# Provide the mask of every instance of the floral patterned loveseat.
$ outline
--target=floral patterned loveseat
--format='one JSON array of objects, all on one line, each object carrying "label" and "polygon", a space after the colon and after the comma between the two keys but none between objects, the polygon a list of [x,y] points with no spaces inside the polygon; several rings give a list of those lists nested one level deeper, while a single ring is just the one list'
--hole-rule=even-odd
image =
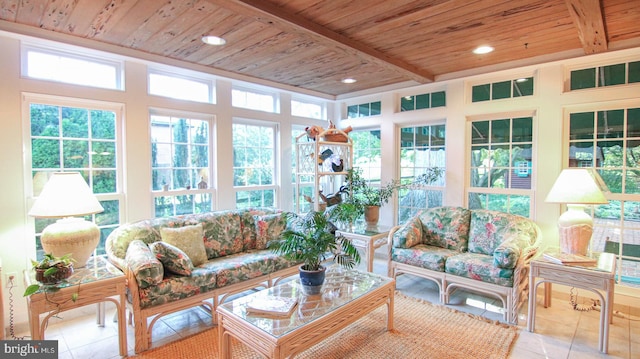
[{"label": "floral patterned loveseat", "polygon": [[536,255],[541,239],[541,233],[537,224],[528,218],[490,210],[471,210],[460,207],[438,207],[423,211],[402,225],[394,227],[390,232],[388,239],[389,260],[388,264],[389,276],[393,278],[402,273],[410,274],[430,279],[438,284],[441,302],[448,303],[449,297],[454,290],[461,288],[494,296],[501,300],[504,308],[504,320],[512,324],[517,324],[519,308],[527,298],[529,262]]},{"label": "floral patterned loveseat", "polygon": [[110,234],[106,242],[107,257],[126,273],[129,311],[133,314],[135,334],[135,353],[146,350],[150,347],[153,325],[161,316],[194,306],[203,305],[210,309],[214,325],[216,320],[215,309],[228,295],[254,288],[272,286],[281,279],[298,273],[297,264],[275,254],[265,247],[268,241],[277,238],[287,224],[283,213],[269,209],[248,209],[240,210],[217,211],[205,213],[152,219],[121,225]]}]

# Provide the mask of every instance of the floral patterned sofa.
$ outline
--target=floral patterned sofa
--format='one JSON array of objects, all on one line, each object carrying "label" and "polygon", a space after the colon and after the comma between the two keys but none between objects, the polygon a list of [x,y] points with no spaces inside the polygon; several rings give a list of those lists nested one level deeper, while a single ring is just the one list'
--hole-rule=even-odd
[{"label": "floral patterned sofa", "polygon": [[440,301],[447,304],[453,291],[461,288],[486,294],[499,298],[503,303],[505,321],[517,325],[519,308],[527,298],[529,263],[536,254],[541,241],[541,233],[539,227],[530,219],[523,217],[490,210],[471,210],[460,207],[438,207],[423,211],[402,225],[394,227],[390,232],[388,239],[389,260],[388,264],[389,276],[393,278],[402,273],[410,274],[429,279],[437,283],[440,291]]},{"label": "floral patterned sofa", "polygon": [[216,320],[215,309],[228,295],[254,288],[272,286],[281,279],[298,273],[297,264],[275,254],[265,247],[268,241],[277,238],[287,224],[284,214],[270,209],[247,209],[222,211],[145,220],[120,226],[109,235],[106,242],[106,250],[109,260],[123,270],[127,277],[129,322],[133,313],[135,333],[135,353],[147,350],[151,345],[153,325],[161,316],[201,304],[210,310],[214,325]]}]

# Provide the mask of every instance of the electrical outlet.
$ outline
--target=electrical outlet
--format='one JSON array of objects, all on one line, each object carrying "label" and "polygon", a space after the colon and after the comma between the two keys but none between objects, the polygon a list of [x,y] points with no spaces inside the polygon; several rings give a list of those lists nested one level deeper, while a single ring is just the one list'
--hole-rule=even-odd
[{"label": "electrical outlet", "polygon": [[[13,286],[17,285],[16,280],[17,282],[17,276],[16,272],[12,272],[10,273],[6,273],[4,279],[5,287],[9,288],[12,284]],[[10,283],[13,281],[13,284]]]}]

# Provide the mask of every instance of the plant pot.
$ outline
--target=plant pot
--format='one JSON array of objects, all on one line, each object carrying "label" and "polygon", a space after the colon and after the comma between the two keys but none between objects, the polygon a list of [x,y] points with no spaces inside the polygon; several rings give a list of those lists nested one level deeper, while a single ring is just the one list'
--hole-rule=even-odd
[{"label": "plant pot", "polygon": [[60,282],[65,279],[69,278],[73,273],[73,265],[63,267],[59,267],[57,272],[49,275],[48,277],[44,275],[46,269],[41,269],[37,268],[35,269],[36,275],[36,280],[41,283],[47,285],[56,284]]},{"label": "plant pot", "polygon": [[379,215],[380,207],[378,206],[368,206],[364,207],[364,214],[365,220],[368,226],[376,226],[379,220]]},{"label": "plant pot", "polygon": [[300,283],[301,282],[304,294],[311,295],[315,295],[320,293],[322,286],[324,282],[325,278],[326,267],[320,266],[320,270],[309,270],[303,269],[303,264],[299,268]]}]

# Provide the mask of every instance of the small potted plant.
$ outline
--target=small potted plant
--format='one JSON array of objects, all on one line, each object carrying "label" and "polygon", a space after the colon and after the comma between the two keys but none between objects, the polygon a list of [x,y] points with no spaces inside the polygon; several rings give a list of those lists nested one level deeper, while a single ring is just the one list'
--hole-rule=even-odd
[{"label": "small potted plant", "polygon": [[333,255],[334,261],[345,268],[351,268],[360,263],[360,256],[357,250],[348,239],[340,235],[335,237],[335,228],[323,213],[311,211],[304,217],[299,217],[294,213],[285,213],[287,223],[292,223],[291,227],[285,230],[281,235],[279,239],[269,242],[268,247],[275,253],[284,255],[287,259],[302,262],[299,268],[301,282],[307,294],[318,294],[324,280],[326,268],[322,264],[328,256]]},{"label": "small potted plant", "polygon": [[347,171],[346,180],[343,191],[346,193],[345,199],[332,212],[332,218],[338,220],[345,218],[357,217],[364,212],[365,220],[368,225],[376,225],[379,218],[379,208],[390,200],[396,190],[405,189],[409,189],[424,185],[430,184],[440,178],[442,174],[442,169],[435,167],[426,168],[426,172],[418,176],[409,183],[404,183],[399,180],[394,180],[384,185],[379,186],[374,186],[362,176],[362,170],[358,168],[352,168]]},{"label": "small potted plant", "polygon": [[31,260],[33,270],[35,271],[35,278],[40,284],[35,283],[27,287],[24,293],[24,297],[30,295],[41,289],[47,292],[56,291],[56,285],[66,278],[70,277],[73,272],[73,260],[70,253],[61,257],[56,257],[50,253],[46,253],[40,261]]}]

